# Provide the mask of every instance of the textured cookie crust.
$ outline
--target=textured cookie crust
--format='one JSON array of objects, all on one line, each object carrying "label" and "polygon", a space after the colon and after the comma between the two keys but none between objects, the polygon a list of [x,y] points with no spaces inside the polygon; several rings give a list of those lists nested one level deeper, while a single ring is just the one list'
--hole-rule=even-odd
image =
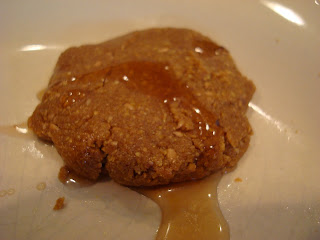
[{"label": "textured cookie crust", "polygon": [[239,72],[227,50],[213,42],[208,38],[192,30],[171,28],[160,28],[133,32],[123,36],[98,44],[70,48],[61,54],[42,100],[28,121],[28,126],[42,139],[53,142],[68,167],[81,176],[95,180],[102,174],[108,174],[116,181],[122,184],[134,186],[150,186],[201,178],[221,169],[234,166],[247,149],[252,131],[245,114],[249,102],[255,90],[254,84]]}]

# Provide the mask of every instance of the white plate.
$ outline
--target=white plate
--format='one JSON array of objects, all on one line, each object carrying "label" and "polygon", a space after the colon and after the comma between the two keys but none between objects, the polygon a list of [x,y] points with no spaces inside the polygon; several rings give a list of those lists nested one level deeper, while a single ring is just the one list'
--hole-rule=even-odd
[{"label": "white plate", "polygon": [[[153,1],[143,0],[129,1],[93,1],[63,0],[47,1],[34,0],[30,1],[1,1],[0,6],[0,82],[0,125],[10,125],[26,121],[37,104],[36,93],[46,86],[58,56],[66,48],[73,45],[99,42],[132,30],[158,26],[188,27],[202,32],[229,49],[240,70],[255,82],[257,89],[249,108],[248,115],[254,130],[251,146],[235,171],[224,176],[218,188],[219,202],[231,229],[231,239],[320,239],[320,153],[319,149],[320,135],[320,96],[320,5],[313,0],[289,1],[248,1],[190,1],[175,0]],[[63,161],[53,149],[37,141],[11,137],[1,134],[0,140],[0,239],[153,239],[160,219],[160,211],[154,203],[138,194],[111,182],[102,182],[89,187],[64,187],[57,179],[57,172]],[[63,211],[52,211],[55,199],[60,196],[66,196],[67,206]],[[43,181],[47,187],[41,192],[35,187]],[[234,182],[235,177],[243,178],[243,182]]]}]

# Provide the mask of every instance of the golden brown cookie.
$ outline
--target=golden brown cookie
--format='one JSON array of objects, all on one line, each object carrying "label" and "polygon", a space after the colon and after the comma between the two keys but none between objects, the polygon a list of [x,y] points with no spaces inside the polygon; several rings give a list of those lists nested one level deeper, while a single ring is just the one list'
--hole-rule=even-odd
[{"label": "golden brown cookie", "polygon": [[47,90],[28,123],[30,128],[41,138],[53,142],[68,167],[80,175],[90,179],[97,179],[101,173],[107,173],[116,181],[122,184],[134,186],[149,186],[202,178],[225,167],[233,167],[246,150],[250,141],[251,128],[245,115],[248,104],[255,90],[254,84],[239,72],[227,50],[213,42],[208,38],[192,30],[169,28],[160,28],[134,32],[97,45],[86,45],[67,49],[59,58]]}]

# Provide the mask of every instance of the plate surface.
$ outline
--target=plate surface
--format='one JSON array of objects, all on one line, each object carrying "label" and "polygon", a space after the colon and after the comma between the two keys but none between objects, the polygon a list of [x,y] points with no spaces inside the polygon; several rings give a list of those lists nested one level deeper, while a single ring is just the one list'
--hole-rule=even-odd
[{"label": "plate surface", "polygon": [[[100,42],[133,30],[159,26],[187,27],[201,32],[226,47],[234,58],[241,72],[254,81],[257,89],[247,114],[254,130],[250,148],[234,171],[224,176],[218,188],[220,206],[230,226],[232,240],[244,239],[320,239],[320,150],[319,146],[320,138],[320,94],[320,3],[314,0],[288,1],[248,1],[221,1],[209,0],[189,1],[175,0],[151,1],[147,0],[125,1],[91,1],[63,0],[47,1],[34,0],[21,2],[4,0],[0,4],[0,126],[12,125],[26,121],[38,103],[36,94],[47,85],[55,63],[60,53],[69,46]],[[2,133],[0,137],[0,239],[153,239],[160,220],[160,210],[153,202],[138,194],[111,181],[100,182],[89,187],[64,186],[57,180],[57,173],[63,162],[55,150],[34,138],[18,138]],[[59,196],[65,196],[67,207],[62,211],[51,211],[55,201]],[[243,182],[234,182],[238,176]]]}]

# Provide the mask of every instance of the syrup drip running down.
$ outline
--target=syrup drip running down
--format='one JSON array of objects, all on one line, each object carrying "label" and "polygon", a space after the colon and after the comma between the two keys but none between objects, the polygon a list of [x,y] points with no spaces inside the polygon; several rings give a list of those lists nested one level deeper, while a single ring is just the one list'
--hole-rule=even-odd
[{"label": "syrup drip running down", "polygon": [[206,240],[208,239],[223,240],[229,239],[229,227],[220,210],[217,198],[217,187],[222,175],[221,173],[217,173],[202,180],[177,184],[155,188],[136,188],[135,190],[156,202],[162,210],[162,220],[156,238],[158,240]]}]

